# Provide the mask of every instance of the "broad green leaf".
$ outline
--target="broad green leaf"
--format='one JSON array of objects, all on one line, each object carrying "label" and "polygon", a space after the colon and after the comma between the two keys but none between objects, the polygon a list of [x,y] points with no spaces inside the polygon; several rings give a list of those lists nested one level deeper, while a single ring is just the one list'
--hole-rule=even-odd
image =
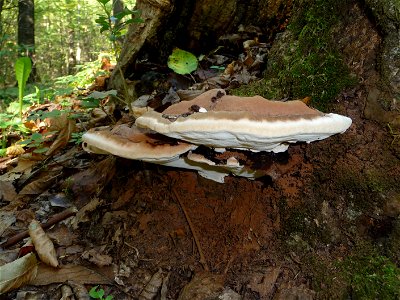
[{"label": "broad green leaf", "polygon": [[108,3],[110,0],[97,0],[98,2],[104,5]]},{"label": "broad green leaf", "polygon": [[117,94],[117,90],[111,90],[103,92],[95,91],[93,92],[86,97],[86,99],[102,99],[106,98],[106,97],[111,95],[112,96],[116,96]]},{"label": "broad green leaf", "polygon": [[42,148],[38,148],[32,151],[35,153],[41,154],[46,152],[50,149],[48,147],[44,147]]},{"label": "broad green leaf", "polygon": [[23,94],[25,89],[26,83],[28,79],[32,69],[32,65],[31,60],[29,57],[21,57],[19,58],[18,58],[15,64],[15,73],[18,84],[19,96],[19,110],[20,118],[22,119]]},{"label": "broad green leaf", "polygon": [[180,49],[179,48],[175,48],[170,56],[169,55],[168,62],[168,67],[172,69],[175,72],[182,75],[191,73],[192,71],[196,70],[198,65],[198,61],[196,57],[191,53]]},{"label": "broad green leaf", "polygon": [[19,88],[20,95],[24,91],[26,83],[29,77],[32,67],[31,59],[28,57],[21,57],[19,58],[18,58],[15,64],[15,73]]},{"label": "broad green leaf", "polygon": [[99,106],[101,100],[99,99],[88,99],[86,100],[82,100],[81,105],[83,108],[87,108],[87,109],[91,108],[95,108]]},{"label": "broad green leaf", "polygon": [[120,20],[124,17],[132,14],[132,12],[128,9],[124,9],[124,10],[120,12],[113,16],[116,18],[119,20]]}]

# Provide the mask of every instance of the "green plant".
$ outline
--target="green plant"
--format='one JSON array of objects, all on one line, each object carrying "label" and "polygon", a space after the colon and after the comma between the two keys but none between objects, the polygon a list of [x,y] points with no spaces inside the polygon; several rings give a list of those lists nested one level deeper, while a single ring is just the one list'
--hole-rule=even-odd
[{"label": "green plant", "polygon": [[[118,51],[117,42],[119,38],[126,34],[127,30],[127,25],[133,23],[139,23],[144,21],[138,17],[140,11],[136,10],[131,10],[126,7],[120,12],[112,16],[112,5],[107,4],[112,0],[96,0],[100,4],[105,15],[98,15],[98,17],[95,21],[100,27],[100,33],[107,31],[109,32],[108,38],[111,42],[115,53],[115,57],[118,58]],[[127,16],[131,16],[131,18],[126,19]]]},{"label": "green plant", "polygon": [[8,138],[9,134],[13,131],[17,131],[22,133],[26,133],[28,131],[27,130],[23,124],[21,124],[20,120],[15,118],[15,114],[8,112],[4,113],[0,113],[0,157],[5,155],[7,146]]},{"label": "green plant", "polygon": [[29,57],[22,57],[18,58],[15,64],[15,73],[18,84],[19,97],[19,115],[22,122],[22,120],[23,95],[25,90],[26,84],[32,69],[32,65],[31,60]]},{"label": "green plant", "polygon": [[182,50],[178,48],[175,48],[170,56],[169,55],[168,62],[168,67],[174,71],[174,72],[182,75],[189,74],[197,69],[198,65],[198,61],[196,57],[191,53],[187,51]]},{"label": "green plant", "polygon": [[52,132],[47,132],[42,134],[36,132],[32,134],[29,138],[24,140],[25,141],[18,142],[19,145],[27,146],[29,148],[37,148],[32,152],[40,154],[41,153],[45,153],[49,148],[44,146],[45,143],[51,140],[56,132],[57,131],[50,131]]},{"label": "green plant", "polygon": [[68,141],[75,144],[75,145],[79,145],[82,144],[82,137],[84,133],[82,132],[79,132],[75,133],[71,133],[71,139]]},{"label": "green plant", "polygon": [[[112,15],[112,5],[107,5],[111,0],[95,0],[100,4],[105,15],[99,15],[95,22],[101,26],[100,33],[107,31],[109,32],[108,38],[111,42],[115,57],[118,63],[119,57],[119,49],[117,45],[117,41],[127,32],[127,25],[134,23],[140,23],[144,21],[138,16],[141,13],[137,10],[131,10],[126,7],[120,12],[115,15]],[[128,104],[128,108],[130,109],[131,98],[129,95],[128,88],[124,79],[123,82],[124,90],[124,95],[126,100],[124,102]],[[118,71],[123,79],[124,75],[119,65],[117,64]],[[131,18],[126,19],[124,18],[131,15]]]},{"label": "green plant", "polygon": [[90,297],[91,297],[95,299],[106,300],[112,300],[113,298],[113,296],[111,295],[109,295],[104,298],[104,294],[105,294],[104,290],[100,288],[99,290],[98,287],[99,287],[98,285],[93,287],[92,288],[89,292]]}]

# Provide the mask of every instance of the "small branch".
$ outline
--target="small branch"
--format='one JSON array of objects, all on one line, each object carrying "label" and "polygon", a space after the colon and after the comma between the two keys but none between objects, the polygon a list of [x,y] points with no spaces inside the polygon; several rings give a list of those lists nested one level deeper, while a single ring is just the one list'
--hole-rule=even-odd
[{"label": "small branch", "polygon": [[[68,208],[62,212],[54,215],[45,223],[41,224],[41,225],[43,229],[47,229],[61,221],[67,219],[67,218],[75,215],[77,211],[76,208]],[[9,238],[4,242],[0,244],[0,248],[4,249],[9,247],[17,243],[25,238],[29,236],[28,230],[19,233]]]},{"label": "small branch", "polygon": [[199,260],[203,267],[205,271],[209,271],[209,268],[201,247],[200,243],[195,230],[188,213],[187,212],[175,188],[172,188],[172,191],[184,214],[196,244],[199,253],[200,259],[201,260]]}]

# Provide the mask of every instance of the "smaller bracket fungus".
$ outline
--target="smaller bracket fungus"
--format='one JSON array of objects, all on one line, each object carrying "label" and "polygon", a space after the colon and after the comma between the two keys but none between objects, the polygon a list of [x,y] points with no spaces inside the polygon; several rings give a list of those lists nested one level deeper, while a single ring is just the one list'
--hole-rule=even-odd
[{"label": "smaller bracket fungus", "polygon": [[149,130],[137,128],[136,126],[129,127],[128,125],[124,124],[115,127],[110,130],[106,128],[95,128],[85,133],[82,137],[84,151],[100,154],[111,154],[126,158],[161,164],[165,164],[178,159],[180,155],[198,147],[195,145],[176,140],[160,135]]},{"label": "smaller bracket fungus", "polygon": [[[350,126],[352,122],[350,118],[333,113],[325,114],[317,110],[308,107],[304,102],[296,100],[285,102],[267,100],[260,96],[248,97],[242,97],[227,95],[223,89],[214,89],[204,93],[192,100],[177,103],[171,106],[161,113],[154,111],[149,111],[137,118],[136,123],[138,127],[147,128],[170,137],[186,141],[193,144],[217,148],[229,148],[256,151],[263,151],[282,152],[287,150],[289,143],[302,142],[310,142],[324,139],[332,135],[346,131]],[[202,108],[197,113],[194,107]]]}]

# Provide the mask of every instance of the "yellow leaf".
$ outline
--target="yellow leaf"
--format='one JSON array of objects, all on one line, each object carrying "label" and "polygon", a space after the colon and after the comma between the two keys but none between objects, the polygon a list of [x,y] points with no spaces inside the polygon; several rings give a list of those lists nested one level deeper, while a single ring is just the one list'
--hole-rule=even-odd
[{"label": "yellow leaf", "polygon": [[25,151],[21,145],[15,144],[15,145],[8,147],[6,151],[6,155],[11,156],[19,156],[21,154],[25,153]]}]

